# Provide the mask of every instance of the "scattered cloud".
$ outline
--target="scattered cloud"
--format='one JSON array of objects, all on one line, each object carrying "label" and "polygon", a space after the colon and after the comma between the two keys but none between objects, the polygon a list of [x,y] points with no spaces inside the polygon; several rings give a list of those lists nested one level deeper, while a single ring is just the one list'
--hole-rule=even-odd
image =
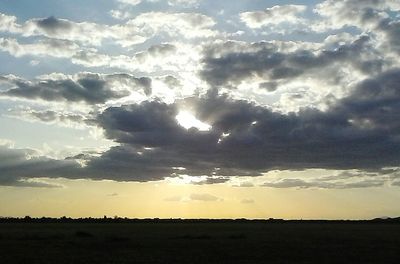
[{"label": "scattered cloud", "polygon": [[61,58],[67,58],[71,57],[76,53],[80,46],[72,42],[64,40],[58,40],[52,39],[40,40],[39,42],[32,44],[22,44],[18,43],[16,39],[10,38],[0,38],[0,50],[5,51],[16,57],[19,57],[27,55],[44,56],[49,56]]},{"label": "scattered cloud", "polygon": [[163,200],[166,202],[220,202],[224,201],[224,200],[213,195],[205,193],[193,193],[188,196],[178,196],[180,195],[168,197]]},{"label": "scattered cloud", "polygon": [[298,15],[305,11],[307,7],[303,5],[286,5],[278,6],[278,5],[261,11],[245,12],[240,14],[241,19],[248,27],[253,28],[258,28],[277,25],[282,23],[291,24],[297,24],[299,23],[304,24],[305,20]]},{"label": "scattered cloud", "polygon": [[168,4],[172,6],[192,7],[197,7],[200,3],[203,0],[168,0]]},{"label": "scattered cloud", "polygon": [[71,113],[61,113],[57,111],[47,110],[49,111],[37,111],[30,109],[17,109],[8,111],[8,116],[28,121],[38,121],[40,122],[61,125],[67,127],[71,127],[80,128],[85,126],[90,125],[90,121],[83,115]]},{"label": "scattered cloud", "polygon": [[395,187],[400,186],[400,181],[398,180],[393,182],[392,181],[391,186],[397,186]]},{"label": "scattered cloud", "polygon": [[180,202],[184,199],[180,196],[173,196],[171,197],[165,198],[164,201],[169,202]]},{"label": "scattered cloud", "polygon": [[253,182],[249,181],[243,181],[245,182],[241,182],[237,184],[234,184],[233,187],[237,187],[250,188],[255,186]]},{"label": "scattered cloud", "polygon": [[299,188],[306,189],[310,188],[331,189],[348,189],[361,188],[382,187],[385,183],[382,179],[364,180],[356,182],[345,183],[341,182],[330,182],[310,181],[306,181],[299,179],[284,179],[277,182],[270,182],[264,183],[264,187],[283,188]]},{"label": "scattered cloud", "polygon": [[216,196],[204,193],[194,193],[190,195],[190,199],[193,201],[211,202],[219,201],[223,201],[223,199],[216,197]]},{"label": "scattered cloud", "polygon": [[[126,47],[143,43],[147,40],[159,34],[176,38],[177,37],[194,39],[214,36],[218,33],[211,28],[215,25],[215,21],[211,18],[205,15],[197,13],[178,13],[150,12],[148,13],[143,13],[121,24],[112,25],[98,24],[90,22],[76,22],[51,16],[46,18],[36,18],[28,20],[22,24],[18,24],[16,17],[3,14],[0,17],[2,24],[0,31],[19,34],[25,37],[42,36],[49,39],[53,39],[76,42],[86,45],[101,46],[104,41],[111,39],[122,46]],[[112,14],[119,17],[115,10]]]},{"label": "scattered cloud", "polygon": [[[203,0],[168,0],[167,3],[171,6],[190,7],[195,7]],[[121,3],[130,5],[135,6],[143,2],[151,2],[149,3],[163,2],[159,0],[116,0]]]},{"label": "scattered cloud", "polygon": [[252,204],[256,202],[252,199],[243,199],[242,198],[241,203],[246,204]]},{"label": "scattered cloud", "polygon": [[119,2],[125,4],[133,5],[134,6],[139,4],[143,1],[141,0],[116,0]]}]

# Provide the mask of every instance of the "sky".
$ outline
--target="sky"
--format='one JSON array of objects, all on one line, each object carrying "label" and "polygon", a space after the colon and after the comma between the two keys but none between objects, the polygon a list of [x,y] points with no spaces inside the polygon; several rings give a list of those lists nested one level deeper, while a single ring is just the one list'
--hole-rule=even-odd
[{"label": "sky", "polygon": [[143,218],[217,218],[358,219],[400,216],[400,60],[400,2],[396,0],[287,1],[253,0],[80,0],[2,0],[0,8],[0,216],[100,217],[104,215]]}]

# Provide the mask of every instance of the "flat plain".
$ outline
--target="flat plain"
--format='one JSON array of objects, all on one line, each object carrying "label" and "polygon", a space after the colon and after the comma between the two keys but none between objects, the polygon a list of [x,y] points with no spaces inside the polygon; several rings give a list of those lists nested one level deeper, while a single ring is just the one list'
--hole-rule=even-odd
[{"label": "flat plain", "polygon": [[17,263],[46,263],[50,264],[83,263],[197,263],[400,263],[400,224],[386,223],[340,223],[286,222],[282,223],[238,222],[181,222],[177,223],[159,222],[139,222],[135,223],[0,223],[0,263],[8,264]]}]

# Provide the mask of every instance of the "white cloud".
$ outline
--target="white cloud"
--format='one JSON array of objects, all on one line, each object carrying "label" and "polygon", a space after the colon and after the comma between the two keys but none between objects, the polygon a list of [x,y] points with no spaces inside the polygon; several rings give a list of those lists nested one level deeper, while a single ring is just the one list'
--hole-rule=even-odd
[{"label": "white cloud", "polygon": [[267,26],[276,25],[283,23],[288,23],[292,24],[299,23],[304,23],[304,19],[299,17],[299,15],[306,10],[306,6],[300,5],[283,5],[281,6],[275,6],[266,9],[262,11],[246,12],[240,14],[241,19],[248,27],[253,28],[259,28]]},{"label": "white cloud", "polygon": [[169,0],[168,3],[169,5],[173,6],[177,6],[190,7],[197,6],[200,2],[202,0]]},{"label": "white cloud", "polygon": [[154,12],[150,12],[148,13],[144,13],[127,22],[126,27],[128,28],[132,26],[138,28],[143,32],[147,32],[147,34],[151,35],[164,33],[172,37],[198,38],[205,37],[211,37],[216,35],[216,31],[210,29],[216,24],[213,19],[205,15],[197,13],[176,13]]},{"label": "white cloud", "polygon": [[66,58],[71,57],[79,50],[79,46],[73,42],[62,40],[50,39],[40,40],[36,43],[30,44],[20,44],[16,39],[10,38],[0,38],[0,50],[5,51],[16,57],[19,57],[27,55],[45,56],[49,56],[62,58]]},{"label": "white cloud", "polygon": [[8,139],[0,138],[0,146],[2,146],[8,148],[13,148],[15,143],[15,142],[12,141]]},{"label": "white cloud", "polygon": [[[126,47],[141,43],[157,35],[163,35],[175,38],[177,37],[190,39],[199,38],[205,38],[215,36],[217,32],[211,29],[215,24],[214,20],[206,15],[195,13],[176,13],[151,12],[147,13],[143,13],[123,24],[109,25],[98,24],[89,22],[76,22],[65,19],[61,19],[53,17],[31,19],[22,24],[16,24],[16,17],[0,14],[0,31],[20,34],[25,37],[38,36],[42,36],[53,39],[73,41],[88,45],[100,46],[105,39],[112,39],[121,46]],[[114,13],[117,17],[122,14]],[[125,13],[124,17],[128,16]]]},{"label": "white cloud", "polygon": [[[168,0],[168,5],[173,6],[177,6],[190,7],[197,6],[201,0]],[[140,0],[116,0],[120,3],[135,6],[143,2],[160,2],[160,0],[144,0],[144,1]]]},{"label": "white cloud", "polygon": [[116,0],[119,2],[125,4],[133,5],[134,6],[139,4],[143,1],[139,0]]},{"label": "white cloud", "polygon": [[130,12],[121,10],[111,10],[110,13],[111,16],[116,19],[123,20],[128,19],[132,17]]},{"label": "white cloud", "polygon": [[11,16],[0,13],[0,31],[6,31],[14,33],[19,32],[19,25],[16,23],[17,19],[15,16]]},{"label": "white cloud", "polygon": [[151,72],[159,72],[172,71],[181,74],[188,72],[192,73],[198,70],[200,66],[199,63],[201,57],[199,48],[191,45],[180,43],[163,43],[163,44],[151,46],[151,47],[144,51],[139,52],[131,56],[122,55],[111,57],[110,66],[128,70],[130,71]]}]

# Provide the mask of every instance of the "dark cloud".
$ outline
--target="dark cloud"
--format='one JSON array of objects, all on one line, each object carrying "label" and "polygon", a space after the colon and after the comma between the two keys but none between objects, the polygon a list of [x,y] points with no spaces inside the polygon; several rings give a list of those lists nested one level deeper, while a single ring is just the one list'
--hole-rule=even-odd
[{"label": "dark cloud", "polygon": [[317,5],[316,12],[324,17],[324,23],[329,26],[325,30],[332,28],[337,29],[345,26],[352,27],[357,27],[370,35],[375,37],[377,42],[375,45],[376,49],[383,48],[383,53],[386,54],[390,51],[400,53],[400,23],[397,17],[391,12],[397,13],[400,9],[400,5],[398,1],[386,0],[344,0],[339,2],[334,0],[327,0]]},{"label": "dark cloud", "polygon": [[278,83],[276,82],[264,82],[265,83],[261,83],[259,86],[260,89],[265,89],[269,92],[273,92],[277,90],[278,88]]},{"label": "dark cloud", "polygon": [[121,74],[111,74],[106,76],[106,80],[109,81],[113,81],[119,84],[124,84],[129,87],[131,88],[131,90],[143,89],[143,90],[146,95],[150,95],[152,92],[152,79],[147,77],[143,77],[137,78],[129,74],[123,73],[119,73]]},{"label": "dark cloud", "polygon": [[121,181],[131,181],[144,182],[161,180],[171,175],[176,171],[173,168],[177,162],[172,159],[177,157],[169,157],[168,151],[162,150],[141,150],[124,144],[123,146],[115,147],[104,153],[99,157],[85,157],[88,165],[79,172],[80,177],[86,177],[99,180],[106,179]]},{"label": "dark cloud", "polygon": [[129,95],[130,91],[126,89],[116,90],[112,82],[116,85],[126,84],[130,84],[132,90],[137,89],[143,89],[146,94],[151,94],[151,80],[148,78],[136,78],[127,74],[117,74],[105,75],[90,73],[81,73],[76,78],[48,79],[37,80],[33,82],[15,78],[8,79],[8,83],[14,87],[1,93],[0,96],[17,97],[33,100],[40,99],[48,101],[84,102],[90,104],[101,104],[113,99],[118,99]]},{"label": "dark cloud", "polygon": [[154,57],[161,57],[165,56],[170,53],[174,53],[177,51],[177,47],[174,45],[166,43],[163,44],[151,46],[147,51],[148,54]]},{"label": "dark cloud", "polygon": [[[142,174],[154,177],[164,177],[172,173],[180,173],[172,169],[176,167],[185,168],[184,174],[195,175],[223,176],[228,175],[253,175],[258,173],[237,167],[224,165],[225,161],[222,157],[225,151],[220,152],[218,142],[221,136],[222,130],[200,131],[194,128],[187,130],[179,125],[176,119],[178,112],[178,104],[169,105],[161,102],[155,101],[151,102],[145,102],[139,105],[134,105],[110,108],[104,111],[98,118],[98,122],[105,130],[105,136],[122,144],[122,146],[116,147],[104,155],[98,160],[89,163],[88,167],[101,165],[108,166],[113,163],[112,160],[102,160],[110,154],[121,153],[118,162],[125,161],[128,166],[126,169],[128,173],[132,174],[131,168],[134,167]],[[148,173],[141,171],[142,166]],[[139,151],[144,153],[134,154]],[[105,172],[110,170],[103,168]]]},{"label": "dark cloud", "polygon": [[[324,112],[314,109],[303,109],[299,113],[281,114],[243,100],[234,100],[225,95],[217,95],[215,90],[200,98],[187,98],[170,105],[156,101],[127,106],[108,108],[98,118],[98,122],[104,129],[107,137],[122,144],[105,153],[101,158],[89,161],[88,168],[100,168],[105,174],[119,171],[119,175],[147,181],[149,177],[164,177],[168,174],[178,174],[183,172],[173,171],[173,167],[187,168],[182,174],[194,175],[225,176],[255,176],[273,169],[310,169],[308,168],[378,170],[384,167],[398,165],[400,156],[398,110],[400,109],[399,84],[400,70],[391,70],[373,79],[368,79],[356,85],[350,96],[338,102],[329,110]],[[213,127],[210,131],[200,131],[194,128],[187,130],[180,126],[175,118],[180,108],[193,110],[199,119]],[[147,148],[152,148],[140,154],[135,153]],[[133,168],[139,173],[131,173]]]},{"label": "dark cloud", "polygon": [[1,179],[0,182],[0,186],[16,187],[35,188],[47,188],[45,189],[52,188],[62,188],[63,186],[55,184],[39,181],[34,181],[27,179],[17,179],[19,180],[11,179]]},{"label": "dark cloud", "polygon": [[383,32],[386,37],[387,41],[385,44],[388,44],[390,49],[400,54],[400,21],[394,21],[390,19],[383,19],[379,24],[377,28],[379,30]]},{"label": "dark cloud", "polygon": [[64,35],[73,29],[73,25],[69,21],[61,19],[58,19],[53,16],[47,18],[34,20],[34,21],[38,28],[40,28],[50,35],[63,33]]},{"label": "dark cloud", "polygon": [[49,38],[76,41],[87,44],[96,45],[100,45],[103,39],[111,38],[119,41],[122,37],[127,35],[110,26],[88,22],[84,21],[82,22],[76,22],[51,16],[46,18],[38,18],[30,19],[21,25],[15,24],[21,29],[20,33],[26,36],[43,36]]},{"label": "dark cloud", "polygon": [[34,118],[39,120],[43,122],[52,122],[57,120],[58,118],[58,113],[53,111],[49,111],[41,112],[31,111],[33,112],[29,112],[29,116],[30,115]]},{"label": "dark cloud", "polygon": [[292,52],[284,52],[279,50],[276,44],[268,42],[263,42],[243,45],[243,44],[232,42],[218,43],[205,48],[203,62],[204,67],[200,74],[211,86],[235,86],[245,80],[255,77],[267,80],[273,85],[274,81],[292,79],[307,74],[315,72],[322,73],[324,68],[332,66],[339,62],[345,62],[352,65],[357,69],[369,69],[364,65],[365,61],[362,60],[360,54],[364,52],[369,53],[370,46],[369,45],[370,38],[367,36],[362,36],[350,44],[342,45],[338,48],[333,50],[323,50],[317,53],[309,50],[299,49]]},{"label": "dark cloud", "polygon": [[48,110],[50,111],[37,111],[29,110],[27,111],[12,113],[12,116],[18,117],[17,115],[28,118],[32,120],[32,119],[47,123],[51,123],[56,122],[69,124],[68,123],[84,124],[86,123],[86,119],[84,116],[75,114],[66,113],[62,113],[54,111]]},{"label": "dark cloud", "polygon": [[30,99],[42,99],[48,101],[64,101],[79,102],[83,101],[89,103],[103,103],[110,99],[120,98],[128,95],[128,92],[121,93],[113,91],[105,87],[105,82],[97,79],[82,79],[77,82],[70,80],[51,80],[43,81],[33,84],[19,81],[15,82],[17,87],[4,92],[3,95],[14,97],[18,97]]},{"label": "dark cloud", "polygon": [[182,84],[180,80],[173,76],[169,75],[162,78],[163,82],[168,86],[168,88],[172,89],[176,89],[182,87]]},{"label": "dark cloud", "polygon": [[41,182],[30,181],[26,179],[34,178],[51,177],[55,178],[59,177],[74,178],[74,173],[80,166],[74,160],[58,160],[52,159],[38,155],[36,151],[28,149],[14,149],[0,145],[0,185],[11,186],[40,187],[60,187],[58,186]]},{"label": "dark cloud", "polygon": [[229,181],[229,177],[207,177],[206,179],[200,181],[194,182],[195,181],[190,182],[190,184],[199,185],[203,185],[216,184],[227,183],[225,182]]},{"label": "dark cloud", "polygon": [[394,142],[390,143],[383,139],[379,144],[394,144],[389,149],[397,148],[397,140],[394,139],[399,131],[398,112],[400,105],[400,69],[392,69],[374,78],[368,79],[361,82],[356,86],[352,94],[348,97],[342,100],[335,111],[342,112],[347,115],[352,122],[362,128],[372,136],[373,133],[376,138],[381,137],[394,140]]}]

